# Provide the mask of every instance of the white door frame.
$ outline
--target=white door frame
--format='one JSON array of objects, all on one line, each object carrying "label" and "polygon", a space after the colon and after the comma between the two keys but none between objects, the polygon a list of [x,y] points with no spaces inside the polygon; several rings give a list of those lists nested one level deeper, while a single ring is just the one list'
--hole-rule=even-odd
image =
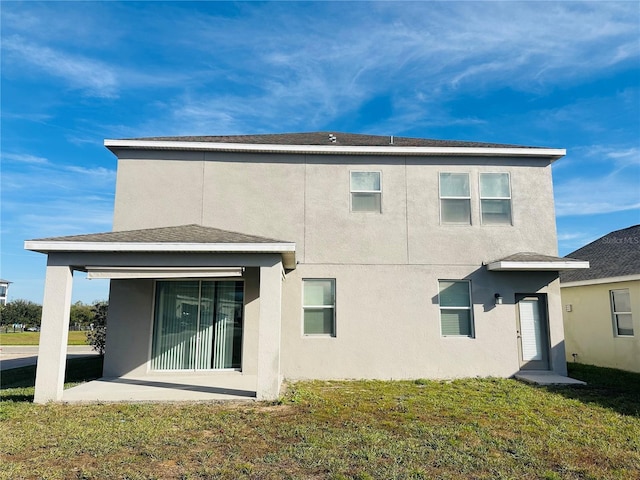
[{"label": "white door frame", "polygon": [[518,350],[520,369],[527,370],[551,370],[550,353],[549,324],[548,319],[547,298],[546,294],[535,293],[537,294],[515,294],[516,307]]}]

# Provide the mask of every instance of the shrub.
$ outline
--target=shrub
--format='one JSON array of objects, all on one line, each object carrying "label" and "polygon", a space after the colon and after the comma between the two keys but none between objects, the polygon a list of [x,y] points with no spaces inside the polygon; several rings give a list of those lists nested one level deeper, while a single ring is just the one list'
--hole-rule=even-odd
[{"label": "shrub", "polygon": [[98,352],[100,355],[104,355],[106,342],[106,328],[108,307],[108,303],[105,301],[95,301],[91,308],[93,315],[93,322],[90,326],[90,329],[87,333],[87,343],[92,346],[94,350]]}]

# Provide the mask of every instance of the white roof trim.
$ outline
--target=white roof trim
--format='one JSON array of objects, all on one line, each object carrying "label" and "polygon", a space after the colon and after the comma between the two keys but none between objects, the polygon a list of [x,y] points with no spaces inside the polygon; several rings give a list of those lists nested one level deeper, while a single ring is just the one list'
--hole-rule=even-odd
[{"label": "white roof trim", "polygon": [[589,268],[589,261],[538,261],[534,262],[520,261],[498,261],[487,264],[487,269],[491,271],[554,271],[580,269]]},{"label": "white roof trim", "polygon": [[284,268],[291,269],[296,269],[295,252],[295,243],[202,243],[138,242],[109,242],[28,240],[24,245],[25,249],[42,253],[59,252],[122,252],[193,253],[197,252],[212,253],[282,253]]},{"label": "white roof trim", "polygon": [[199,278],[242,277],[244,268],[240,267],[150,267],[86,266],[87,276],[88,279],[104,279],[155,278]]},{"label": "white roof trim", "polygon": [[171,150],[225,151],[230,152],[283,153],[318,154],[375,155],[410,155],[433,156],[441,155],[450,156],[486,156],[509,157],[551,157],[554,161],[566,155],[566,149],[519,147],[436,147],[414,146],[371,146],[327,145],[293,145],[271,144],[253,144],[210,142],[169,141],[151,140],[124,140],[104,139],[104,145],[108,148],[162,149]]},{"label": "white roof trim", "polygon": [[295,243],[184,243],[178,242],[174,243],[166,242],[98,242],[29,240],[25,244],[25,249],[36,251],[52,251],[61,252],[65,251],[82,252],[207,252],[229,252],[274,253],[295,252]]},{"label": "white roof trim", "polygon": [[577,281],[567,282],[561,282],[560,287],[564,288],[602,284],[613,283],[617,283],[629,281],[635,281],[640,280],[640,274],[633,275],[610,277],[593,279]]}]

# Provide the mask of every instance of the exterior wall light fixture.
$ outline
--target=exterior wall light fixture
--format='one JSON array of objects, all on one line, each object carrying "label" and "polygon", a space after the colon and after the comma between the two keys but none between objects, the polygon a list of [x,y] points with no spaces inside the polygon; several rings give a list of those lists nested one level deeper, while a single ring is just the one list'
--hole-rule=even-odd
[{"label": "exterior wall light fixture", "polygon": [[499,294],[501,293],[495,293],[494,297],[495,301],[495,305],[502,305],[503,303],[503,297]]}]

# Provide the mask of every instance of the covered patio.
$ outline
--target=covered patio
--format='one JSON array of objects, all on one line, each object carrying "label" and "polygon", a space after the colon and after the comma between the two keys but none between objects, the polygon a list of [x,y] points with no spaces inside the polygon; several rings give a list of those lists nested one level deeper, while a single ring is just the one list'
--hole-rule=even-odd
[{"label": "covered patio", "polygon": [[[38,239],[25,242],[26,249],[47,254],[47,268],[34,402],[39,403],[54,401],[160,401],[244,399],[272,400],[278,397],[281,382],[280,365],[281,295],[284,272],[295,268],[295,243],[287,242],[197,225],[182,226]],[[216,365],[189,367],[178,366],[172,371],[156,371],[152,361],[152,345],[155,285],[158,280],[167,281],[183,280],[201,284],[207,281],[243,281],[244,289],[241,306],[243,321],[251,326],[243,330],[241,367],[233,369],[218,369]],[[111,278],[104,378],[63,391],[73,271],[86,271],[88,278]]]},{"label": "covered patio", "polygon": [[257,377],[253,375],[243,375],[238,371],[236,375],[224,374],[220,375],[212,374],[190,374],[148,375],[141,378],[115,377],[109,378],[105,377],[76,386],[63,391],[62,401],[66,403],[117,402],[169,402],[192,401],[256,401],[256,393]]}]

